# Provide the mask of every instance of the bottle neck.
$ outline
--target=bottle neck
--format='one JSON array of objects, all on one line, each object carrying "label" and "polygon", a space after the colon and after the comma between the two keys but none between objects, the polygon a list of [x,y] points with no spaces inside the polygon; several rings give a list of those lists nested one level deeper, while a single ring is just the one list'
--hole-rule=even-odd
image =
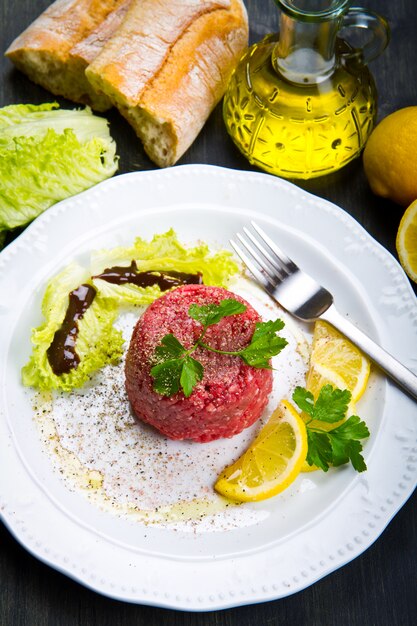
[{"label": "bottle neck", "polygon": [[272,56],[272,61],[275,68],[282,76],[291,82],[301,84],[315,84],[327,79],[334,71],[336,62],[335,51],[336,36],[340,26],[340,19],[331,19],[323,21],[301,21],[281,11],[279,40],[274,49]]}]

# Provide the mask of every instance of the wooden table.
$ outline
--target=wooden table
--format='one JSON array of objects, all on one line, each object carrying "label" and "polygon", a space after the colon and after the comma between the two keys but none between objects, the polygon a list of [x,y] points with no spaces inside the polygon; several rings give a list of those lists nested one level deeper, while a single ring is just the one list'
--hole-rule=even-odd
[{"label": "wooden table", "polygon": [[[0,526],[0,622],[2,626],[23,625],[79,626],[141,624],[149,626],[174,625],[225,626],[260,626],[286,624],[318,626],[345,625],[407,626],[417,621],[416,557],[417,545],[417,501],[415,493],[389,525],[378,541],[356,560],[305,590],[292,597],[269,603],[203,614],[184,613],[149,607],[124,604],[98,595],[39,562],[18,545],[5,527]],[[388,17],[392,30],[392,40],[386,53],[371,65],[379,90],[379,116],[383,117],[398,108],[417,104],[417,9],[413,0],[368,0],[362,4]],[[402,208],[372,195],[365,178],[360,158],[335,175],[299,184],[305,189],[341,206],[357,219],[373,237],[395,255],[395,236],[402,213]],[[220,106],[214,112],[200,135],[180,163],[206,163],[247,170],[253,169],[239,154],[225,133]],[[1,0],[0,27],[2,49],[49,4],[49,0],[20,0],[16,2]],[[13,69],[8,61],[1,58],[0,105],[24,102],[38,103],[51,100],[51,96]],[[119,148],[121,173],[153,168],[130,129],[114,111],[109,116],[112,131]],[[250,18],[252,42],[277,28],[276,8],[272,0],[246,0]]]}]

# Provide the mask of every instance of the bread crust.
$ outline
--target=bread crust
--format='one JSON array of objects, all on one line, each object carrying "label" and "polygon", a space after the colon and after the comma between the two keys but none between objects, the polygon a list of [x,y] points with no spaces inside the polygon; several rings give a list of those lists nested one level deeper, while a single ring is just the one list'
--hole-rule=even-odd
[{"label": "bread crust", "polygon": [[[229,0],[221,2],[191,0],[174,3],[167,0],[143,0],[131,6],[123,24],[114,37],[87,69],[86,74],[95,89],[104,92],[134,128],[150,158],[161,167],[173,165],[191,145],[213,109],[222,97],[231,73],[248,43],[248,26],[246,10],[242,0]],[[149,36],[144,37],[142,33],[152,33],[152,42],[160,37],[161,30],[155,29],[155,15],[140,12],[151,4],[165,10],[174,4],[176,14],[170,25],[163,28],[164,46],[150,47]],[[132,31],[135,27],[140,31],[132,44]],[[140,59],[140,64],[132,61]]]},{"label": "bread crust", "polygon": [[57,0],[12,43],[5,54],[30,78],[55,94],[86,104],[99,111],[104,111],[114,104],[132,125],[150,158],[161,167],[173,165],[191,145],[213,109],[222,97],[231,73],[248,43],[248,20],[243,0]]},{"label": "bread crust", "polygon": [[85,76],[85,66],[76,59],[72,61],[70,53],[73,47],[93,32],[124,0],[57,0],[49,7],[23,32],[13,41],[6,52],[6,56],[24,73],[32,80],[56,95],[61,95],[75,101],[90,105],[97,110],[107,110],[112,104],[105,94],[97,94]]},{"label": "bread crust", "polygon": [[74,61],[76,60],[84,65],[84,71],[94,60],[101,52],[106,44],[114,35],[121,25],[126,16],[128,10],[133,0],[123,0],[119,6],[113,11],[86,37],[77,43],[69,52],[69,58]]},{"label": "bread crust", "polygon": [[133,0],[122,25],[87,69],[87,77],[96,90],[106,93],[114,102],[126,106],[136,106],[145,88],[166,62],[175,44],[189,26],[201,16],[215,10],[230,7],[230,0]]}]

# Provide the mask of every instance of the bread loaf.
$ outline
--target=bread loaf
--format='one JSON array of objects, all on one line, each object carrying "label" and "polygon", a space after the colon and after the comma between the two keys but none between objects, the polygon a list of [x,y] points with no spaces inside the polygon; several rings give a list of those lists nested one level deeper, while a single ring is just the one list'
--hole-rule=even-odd
[{"label": "bread loaf", "polygon": [[190,146],[206,121],[210,113],[222,96],[231,73],[247,44],[248,36],[247,14],[243,2],[238,0],[133,0],[121,26],[86,70],[87,77],[96,91],[104,92],[131,124],[142,141],[149,157],[161,167],[173,165]]},{"label": "bread loaf", "polygon": [[[111,101],[103,94],[97,94],[85,76],[86,63],[79,54],[71,56],[71,49],[95,31],[115,9],[126,4],[126,0],[57,0],[45,11],[19,36],[15,39],[5,53],[15,65],[31,79],[56,95],[60,95],[76,102],[87,104],[100,112],[111,107]],[[90,49],[89,61],[92,60]],[[116,23],[113,30],[118,27]]]},{"label": "bread loaf", "polygon": [[6,54],[29,77],[53,93],[102,111],[114,104],[134,128],[150,158],[161,167],[173,165],[190,146],[224,92],[231,73],[248,42],[248,27],[246,10],[242,0],[57,0],[11,44]]}]

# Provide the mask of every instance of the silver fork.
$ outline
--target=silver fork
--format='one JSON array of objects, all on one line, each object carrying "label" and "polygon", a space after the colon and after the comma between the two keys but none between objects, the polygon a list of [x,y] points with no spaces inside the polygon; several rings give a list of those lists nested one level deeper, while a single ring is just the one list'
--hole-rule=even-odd
[{"label": "silver fork", "polygon": [[246,238],[238,233],[237,237],[241,246],[231,239],[230,243],[236,252],[258,282],[269,294],[276,301],[287,311],[299,319],[305,321],[325,320],[340,331],[366,354],[389,376],[413,397],[417,400],[417,376],[398,361],[339,313],[334,306],[332,294],[296,265],[269,237],[255,222],[251,222],[256,236],[247,228],[243,228]]}]

